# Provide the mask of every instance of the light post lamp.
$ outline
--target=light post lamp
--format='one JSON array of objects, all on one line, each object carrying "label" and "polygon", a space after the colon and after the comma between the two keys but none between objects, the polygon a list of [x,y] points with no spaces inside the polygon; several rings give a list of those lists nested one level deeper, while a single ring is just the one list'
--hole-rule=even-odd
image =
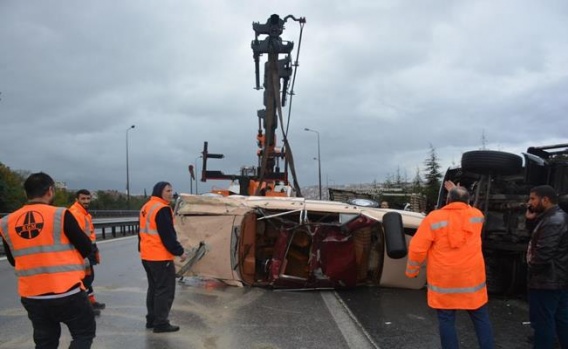
[{"label": "light post lamp", "polygon": [[190,194],[193,194],[193,180],[195,180],[195,194],[198,194],[198,183],[197,185],[198,180],[197,176],[198,172],[197,160],[203,156],[199,156],[194,159],[194,163],[192,163],[188,166],[190,175]]},{"label": "light post lamp", "polygon": [[317,134],[317,149],[318,153],[317,157],[318,161],[318,173],[319,193],[319,198],[321,201],[322,197],[322,192],[321,173],[321,165],[320,146],[320,135],[318,131],[312,129],[306,128],[304,128],[304,130],[309,132],[313,132]]},{"label": "light post lamp", "polygon": [[135,128],[135,125],[131,125],[126,131],[126,183],[127,203],[127,209],[130,209],[130,194],[129,175],[129,146],[128,135],[130,130]]}]

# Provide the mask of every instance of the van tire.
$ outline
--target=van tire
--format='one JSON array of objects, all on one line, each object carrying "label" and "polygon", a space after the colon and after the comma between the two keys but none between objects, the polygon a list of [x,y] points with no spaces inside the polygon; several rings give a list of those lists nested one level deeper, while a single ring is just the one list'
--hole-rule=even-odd
[{"label": "van tire", "polygon": [[461,161],[461,168],[465,171],[481,174],[502,175],[510,175],[518,173],[522,170],[522,157],[515,154],[505,152],[488,150],[478,150],[476,151],[470,151],[463,153]]},{"label": "van tire", "polygon": [[389,212],[383,215],[383,227],[385,235],[385,239],[387,254],[391,259],[399,259],[405,257],[408,252],[401,213],[396,212]]}]

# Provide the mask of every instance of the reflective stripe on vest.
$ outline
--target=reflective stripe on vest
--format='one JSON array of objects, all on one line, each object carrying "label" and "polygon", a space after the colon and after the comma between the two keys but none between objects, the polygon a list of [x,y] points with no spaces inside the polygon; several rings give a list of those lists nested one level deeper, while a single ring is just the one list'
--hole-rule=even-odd
[{"label": "reflective stripe on vest", "polygon": [[59,252],[73,250],[75,247],[71,244],[61,244],[61,238],[62,224],[63,216],[65,209],[61,207],[56,209],[53,222],[53,234],[54,244],[46,246],[37,246],[15,250],[12,248],[12,244],[8,233],[7,216],[2,220],[2,229],[5,233],[5,239],[11,248],[12,255],[15,257],[19,257],[31,255],[37,253]]},{"label": "reflective stripe on vest", "polygon": [[67,265],[61,265],[49,267],[42,267],[30,269],[21,270],[14,272],[18,276],[32,276],[40,274],[49,274],[65,272],[74,271],[80,271],[84,270],[85,266],[76,264],[69,264]]},{"label": "reflective stripe on vest", "polygon": [[448,221],[439,221],[441,222],[432,223],[430,227],[431,230],[435,230],[440,229],[447,226],[448,225]]},{"label": "reflective stripe on vest", "polygon": [[470,219],[470,223],[483,223],[484,221],[484,217],[471,217]]},{"label": "reflective stripe on vest", "polygon": [[77,221],[80,227],[81,223],[80,220],[84,220],[83,226],[81,228],[85,234],[89,237],[92,242],[96,242],[96,234],[92,223],[92,219],[91,215],[87,212],[85,208],[81,206],[78,202],[73,203],[68,209],[73,215]]},{"label": "reflective stripe on vest", "polygon": [[88,216],[84,216],[85,224],[85,228],[83,230],[85,234],[86,234],[89,238],[91,234],[90,229],[90,223],[88,218],[86,217]]},{"label": "reflective stripe on vest", "polygon": [[151,206],[149,211],[145,219],[145,226],[140,228],[140,233],[142,233],[150,235],[159,235],[157,229],[151,229],[149,228],[151,223],[151,217],[153,217],[153,213],[157,210],[165,206],[160,203],[155,203],[155,204]]},{"label": "reflective stripe on vest", "polygon": [[[434,223],[431,224],[430,227],[431,230],[435,230],[443,228],[448,226],[449,224],[450,223],[446,220],[442,221],[441,221]],[[473,224],[478,223],[482,223],[484,222],[484,218],[482,217],[471,217],[469,220],[469,222]]]},{"label": "reflective stripe on vest", "polygon": [[448,288],[440,287],[429,284],[427,285],[428,289],[439,293],[448,294],[470,293],[474,293],[486,287],[486,283],[484,282],[480,284],[475,286],[470,287],[456,288]]}]

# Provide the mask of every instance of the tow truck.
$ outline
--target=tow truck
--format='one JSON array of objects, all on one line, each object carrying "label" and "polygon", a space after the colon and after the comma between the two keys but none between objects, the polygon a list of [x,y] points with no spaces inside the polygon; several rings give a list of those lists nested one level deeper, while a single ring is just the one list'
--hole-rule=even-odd
[{"label": "tow truck", "polygon": [[[251,44],[255,66],[256,90],[264,89],[264,108],[257,111],[258,121],[258,129],[256,140],[258,146],[257,155],[258,161],[256,166],[242,166],[239,174],[226,174],[221,171],[208,169],[208,160],[225,158],[223,154],[209,152],[208,141],[203,142],[201,181],[214,180],[229,180],[231,185],[226,189],[212,189],[213,193],[225,196],[237,194],[241,195],[298,197],[302,196],[295,169],[292,150],[287,137],[290,115],[289,111],[285,129],[282,109],[286,106],[289,94],[291,105],[300,49],[303,28],[306,21],[304,17],[297,18],[291,15],[281,18],[276,14],[272,14],[265,23],[253,22],[252,26],[255,33],[255,37]],[[292,63],[291,53],[294,47],[294,42],[283,40],[281,36],[285,28],[285,23],[290,20],[300,23],[300,38],[295,63]],[[262,55],[267,55],[267,59],[264,65],[264,76],[262,89],[260,85],[260,64]],[[276,131],[280,122],[282,133],[282,146],[277,145]],[[292,178],[290,182],[289,173]]]}]

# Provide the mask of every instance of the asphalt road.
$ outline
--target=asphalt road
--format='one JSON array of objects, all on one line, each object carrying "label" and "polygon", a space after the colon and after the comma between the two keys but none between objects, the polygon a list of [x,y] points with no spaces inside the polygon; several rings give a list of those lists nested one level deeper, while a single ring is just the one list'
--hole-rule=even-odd
[{"label": "asphalt road", "polygon": [[[435,311],[429,308],[426,303],[426,291],[377,288],[359,288],[357,289],[337,292],[349,310],[369,335],[378,347],[391,349],[406,348],[410,349],[419,348],[440,348],[436,315]],[[490,297],[489,310],[494,332],[495,348],[508,349],[523,349],[532,348],[527,341],[527,337],[531,332],[528,315],[528,307],[526,302],[522,300]],[[462,311],[458,313],[456,322],[461,349],[468,349],[479,348],[472,324],[466,312]]]},{"label": "asphalt road", "polygon": [[[218,282],[191,278],[178,283],[176,297],[170,318],[173,323],[181,326],[181,331],[175,333],[155,334],[145,328],[145,294],[147,285],[145,275],[136,250],[137,241],[136,237],[123,238],[98,242],[103,262],[95,268],[95,292],[99,301],[106,303],[107,307],[97,319],[97,337],[92,348],[160,348],[241,349],[304,348],[308,349],[349,348],[374,348],[364,333],[350,317],[333,292],[278,292],[257,288],[227,286]],[[16,281],[11,267],[6,260],[0,260],[0,329],[0,348],[16,349],[33,347],[31,325],[16,293]],[[67,347],[70,339],[68,330],[64,328],[60,347]]]},{"label": "asphalt road", "polygon": [[[155,334],[144,328],[146,280],[136,249],[136,236],[98,242],[103,262],[96,267],[95,291],[100,302],[106,303],[107,307],[97,319],[97,337],[92,348],[148,348],[251,349],[388,348],[440,348],[435,313],[427,307],[424,291],[371,288],[364,287],[349,291],[293,292],[280,292],[256,288],[227,286],[218,282],[186,277],[183,283],[178,283],[176,297],[170,318],[173,323],[182,326],[179,333]],[[31,325],[17,295],[15,278],[12,268],[6,260],[0,260],[0,348],[13,349],[33,347]],[[527,310],[525,302],[519,300],[491,299],[490,310],[495,332],[496,348],[529,348],[525,337],[530,333]],[[467,315],[463,313],[458,316],[458,329],[463,348],[477,348],[474,332]],[[60,347],[67,347],[70,339],[68,331],[64,328]]]}]

